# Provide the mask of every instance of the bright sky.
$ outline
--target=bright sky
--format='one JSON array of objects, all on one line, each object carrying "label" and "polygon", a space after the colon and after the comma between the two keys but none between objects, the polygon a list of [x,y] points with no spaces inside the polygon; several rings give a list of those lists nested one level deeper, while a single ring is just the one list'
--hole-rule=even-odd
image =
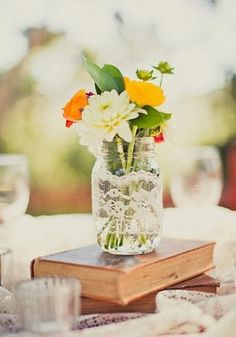
[{"label": "bright sky", "polygon": [[[212,6],[205,0],[105,0],[0,0],[0,71],[7,69],[17,63],[26,52],[26,41],[22,34],[22,30],[30,26],[46,25],[52,30],[65,32],[68,39],[77,44],[79,49],[87,48],[93,50],[98,54],[101,61],[108,62],[119,65],[125,63],[133,65],[140,64],[140,60],[146,65],[161,57],[171,61],[177,70],[176,86],[181,86],[184,91],[201,94],[224,85],[225,70],[236,71],[236,0],[218,0],[217,6]],[[114,19],[114,12],[119,12],[124,24],[119,26],[118,22]]]}]

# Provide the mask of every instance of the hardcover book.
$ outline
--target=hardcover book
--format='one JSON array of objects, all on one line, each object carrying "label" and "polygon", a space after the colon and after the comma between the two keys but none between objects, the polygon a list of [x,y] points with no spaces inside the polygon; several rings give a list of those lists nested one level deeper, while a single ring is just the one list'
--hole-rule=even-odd
[{"label": "hardcover book", "polygon": [[[155,312],[156,308],[156,297],[158,290],[135,300],[126,305],[122,305],[96,299],[87,297],[81,297],[81,314],[94,314],[101,313],[134,312],[151,313]],[[217,291],[217,287],[220,287],[220,282],[216,279],[212,277],[205,274],[202,274],[195,277],[182,282],[176,284],[166,289],[167,290],[174,290],[176,289],[192,291],[198,291],[210,293],[215,294]]]},{"label": "hardcover book", "polygon": [[151,253],[143,255],[129,256],[112,255],[101,250],[98,245],[93,245],[37,258],[32,261],[31,271],[33,277],[51,276],[55,275],[60,276],[75,277],[80,280],[82,288],[82,296],[108,301],[119,304],[124,305],[155,291],[160,290],[195,276],[202,274],[213,267],[213,251],[215,243],[211,242],[191,240],[162,239],[156,250]]}]

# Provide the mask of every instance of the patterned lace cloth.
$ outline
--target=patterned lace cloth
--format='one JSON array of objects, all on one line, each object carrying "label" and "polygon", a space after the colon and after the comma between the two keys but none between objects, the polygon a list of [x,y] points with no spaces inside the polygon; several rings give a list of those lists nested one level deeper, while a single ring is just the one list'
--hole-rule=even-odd
[{"label": "patterned lace cloth", "polygon": [[[102,337],[106,336],[119,337],[148,337],[163,336],[180,337],[184,335],[194,337],[202,336],[207,337],[236,337],[236,297],[235,293],[224,295],[217,295],[194,291],[178,290],[168,290],[158,293],[156,301],[157,303],[157,313],[152,314],[132,313],[106,314],[102,314],[81,316],[78,320],[76,330],[81,330],[77,336],[91,336]],[[17,332],[17,319],[15,313],[15,307],[13,295],[4,288],[0,288],[0,334],[5,334],[11,332]],[[76,331],[73,334],[77,335]]]}]

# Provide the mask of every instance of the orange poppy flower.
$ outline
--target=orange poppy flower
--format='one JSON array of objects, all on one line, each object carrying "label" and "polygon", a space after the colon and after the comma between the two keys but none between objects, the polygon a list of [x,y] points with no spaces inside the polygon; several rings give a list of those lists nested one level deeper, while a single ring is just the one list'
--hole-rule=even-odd
[{"label": "orange poppy flower", "polygon": [[158,106],[162,104],[165,100],[165,95],[164,97],[163,91],[160,87],[153,84],[153,83],[141,81],[130,80],[129,78],[125,77],[124,80],[125,84],[125,88],[131,101],[135,103],[140,106],[146,106],[144,105],[155,106],[153,107]]},{"label": "orange poppy flower", "polygon": [[73,96],[65,105],[63,109],[64,111],[63,116],[67,121],[66,126],[69,127],[73,124],[71,123],[81,120],[82,116],[82,112],[85,106],[88,105],[88,96],[90,96],[85,93],[85,90],[81,90],[74,94]]}]

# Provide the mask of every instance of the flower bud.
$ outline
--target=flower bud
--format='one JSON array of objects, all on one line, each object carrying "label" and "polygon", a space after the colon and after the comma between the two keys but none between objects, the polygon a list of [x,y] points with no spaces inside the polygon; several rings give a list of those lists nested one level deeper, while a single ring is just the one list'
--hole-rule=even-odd
[{"label": "flower bud", "polygon": [[137,69],[136,72],[137,78],[141,80],[146,81],[152,79],[152,77],[153,71],[146,70],[142,70],[141,68],[141,70]]},{"label": "flower bud", "polygon": [[164,139],[165,141],[164,136],[162,132],[157,135],[152,138],[154,138],[154,142],[156,143],[160,143],[164,141]]},{"label": "flower bud", "polygon": [[163,74],[173,74],[173,72],[174,68],[172,67],[171,66],[167,61],[161,61],[158,65],[153,67],[154,68]]}]

